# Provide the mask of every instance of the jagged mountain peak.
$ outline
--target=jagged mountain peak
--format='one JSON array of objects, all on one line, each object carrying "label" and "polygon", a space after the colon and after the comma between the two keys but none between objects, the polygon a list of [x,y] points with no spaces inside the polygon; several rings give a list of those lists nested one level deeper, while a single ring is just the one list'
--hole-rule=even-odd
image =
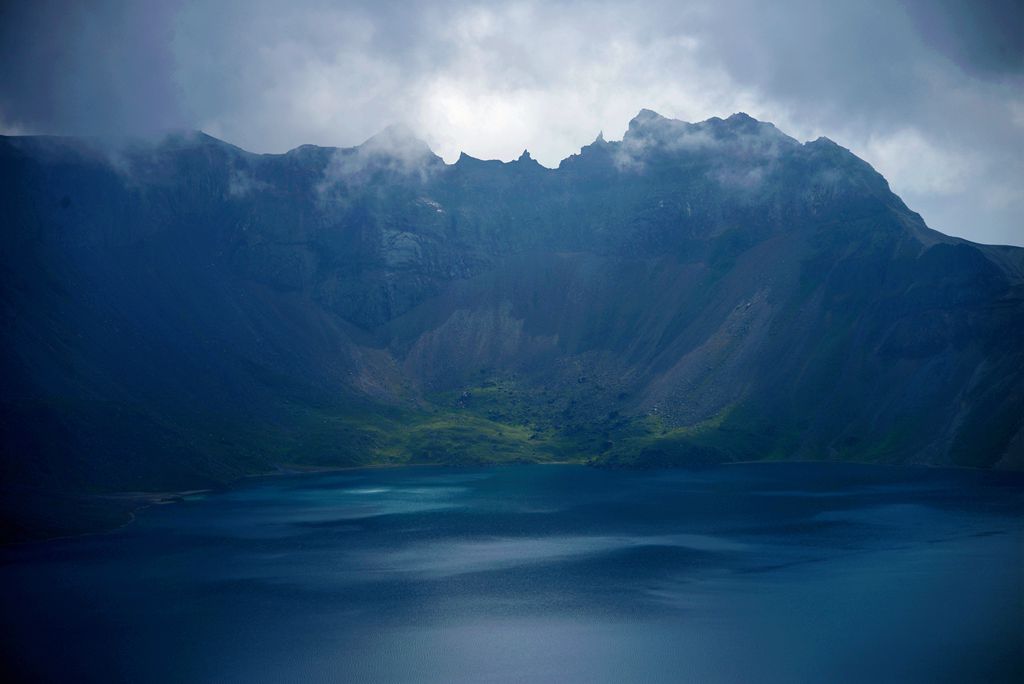
[{"label": "jagged mountain peak", "polygon": [[743,140],[745,145],[757,138],[764,143],[798,145],[798,141],[785,134],[769,122],[762,122],[743,112],[736,113],[725,119],[714,117],[695,123],[665,117],[651,110],[644,109],[631,120],[623,141],[627,143],[641,141],[645,146],[658,145],[670,148],[685,148],[706,147],[715,142]]},{"label": "jagged mountain peak", "polygon": [[426,142],[417,136],[411,128],[404,124],[399,123],[390,125],[368,139],[356,148],[361,151],[374,154],[404,158],[417,156],[428,157],[437,157]]},{"label": "jagged mountain peak", "polygon": [[367,145],[380,144],[383,142],[399,142],[420,143],[425,145],[425,143],[419,139],[411,127],[403,123],[394,123],[385,127],[362,143],[360,146]]},{"label": "jagged mountain peak", "polygon": [[726,121],[743,124],[752,123],[760,123],[759,121],[745,112],[737,112],[727,117]]},{"label": "jagged mountain peak", "polygon": [[519,168],[534,170],[544,168],[537,160],[533,158],[529,151],[524,149],[523,153],[512,163],[516,164]]},{"label": "jagged mountain peak", "polygon": [[670,119],[650,109],[643,108],[630,121],[630,125],[640,125],[651,122],[660,121],[669,121]]}]

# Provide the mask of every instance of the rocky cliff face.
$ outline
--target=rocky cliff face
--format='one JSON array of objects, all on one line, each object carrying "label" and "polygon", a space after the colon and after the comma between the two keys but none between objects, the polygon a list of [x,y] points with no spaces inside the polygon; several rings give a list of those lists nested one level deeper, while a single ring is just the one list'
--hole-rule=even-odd
[{"label": "rocky cliff face", "polygon": [[620,141],[597,140],[551,170],[525,154],[510,164],[463,157],[448,166],[406,130],[390,129],[352,150],[304,146],[283,155],[254,155],[200,133],[170,136],[158,144],[118,145],[59,138],[0,138],[3,419],[3,482],[26,489],[85,491],[187,487],[289,462],[332,464],[397,461],[579,458],[618,464],[659,464],[755,458],[827,458],[983,466],[1020,465],[1024,448],[1024,249],[975,245],[931,231],[867,164],[827,138],[803,144],[743,114],[689,125],[643,110]]}]

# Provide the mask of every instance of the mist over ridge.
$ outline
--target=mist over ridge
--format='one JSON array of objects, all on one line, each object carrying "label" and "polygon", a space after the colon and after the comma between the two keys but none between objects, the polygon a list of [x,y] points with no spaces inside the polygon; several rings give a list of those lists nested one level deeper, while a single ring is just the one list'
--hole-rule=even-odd
[{"label": "mist over ridge", "polygon": [[198,129],[256,152],[283,152],[304,143],[352,147],[391,122],[405,121],[424,134],[438,155],[453,163],[462,149],[474,157],[514,160],[525,146],[540,163],[551,167],[601,131],[618,138],[626,121],[642,106],[692,122],[738,110],[775,123],[801,140],[828,135],[874,165],[933,228],[980,242],[1022,244],[1024,117],[1020,93],[1024,80],[1023,11],[1010,0],[883,0],[871,3],[786,0],[768,6],[748,0],[603,2],[516,0],[501,3],[430,0],[419,2],[294,0],[286,9],[273,2],[226,0],[214,6],[195,0],[138,3],[110,0],[83,5],[65,0],[43,0],[6,6],[0,26],[0,62],[13,65],[0,80],[0,134],[126,135],[171,128]]}]

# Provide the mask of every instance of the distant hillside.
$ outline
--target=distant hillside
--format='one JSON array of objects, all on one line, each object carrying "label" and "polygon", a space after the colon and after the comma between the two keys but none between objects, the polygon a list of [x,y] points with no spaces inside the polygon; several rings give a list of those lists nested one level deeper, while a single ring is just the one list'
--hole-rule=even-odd
[{"label": "distant hillside", "polygon": [[407,131],[394,127],[351,150],[304,146],[282,155],[254,155],[198,132],[169,136],[157,144],[119,144],[51,137],[0,137],[0,267],[3,485],[10,537],[69,529],[56,502],[88,522],[98,494],[197,488],[285,465],[581,460],[602,464],[651,466],[753,459],[820,459],[1010,467],[1024,465],[1024,249],[973,244],[931,231],[868,164],[826,138],[803,144],[743,114],[689,125],[643,110],[620,142],[598,139],[551,170],[525,154],[510,164],[463,157],[449,166]]}]

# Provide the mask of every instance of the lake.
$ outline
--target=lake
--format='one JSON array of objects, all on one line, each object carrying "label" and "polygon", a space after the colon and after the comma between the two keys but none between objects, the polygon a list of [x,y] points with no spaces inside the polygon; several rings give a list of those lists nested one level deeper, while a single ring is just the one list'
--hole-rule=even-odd
[{"label": "lake", "polygon": [[655,471],[606,470],[570,465],[513,466],[487,469],[403,468],[276,476],[249,480],[229,489],[139,511],[136,522],[116,532],[0,550],[5,681],[132,682],[630,682],[1024,682],[1024,478],[1022,474],[807,463],[773,463]]}]

